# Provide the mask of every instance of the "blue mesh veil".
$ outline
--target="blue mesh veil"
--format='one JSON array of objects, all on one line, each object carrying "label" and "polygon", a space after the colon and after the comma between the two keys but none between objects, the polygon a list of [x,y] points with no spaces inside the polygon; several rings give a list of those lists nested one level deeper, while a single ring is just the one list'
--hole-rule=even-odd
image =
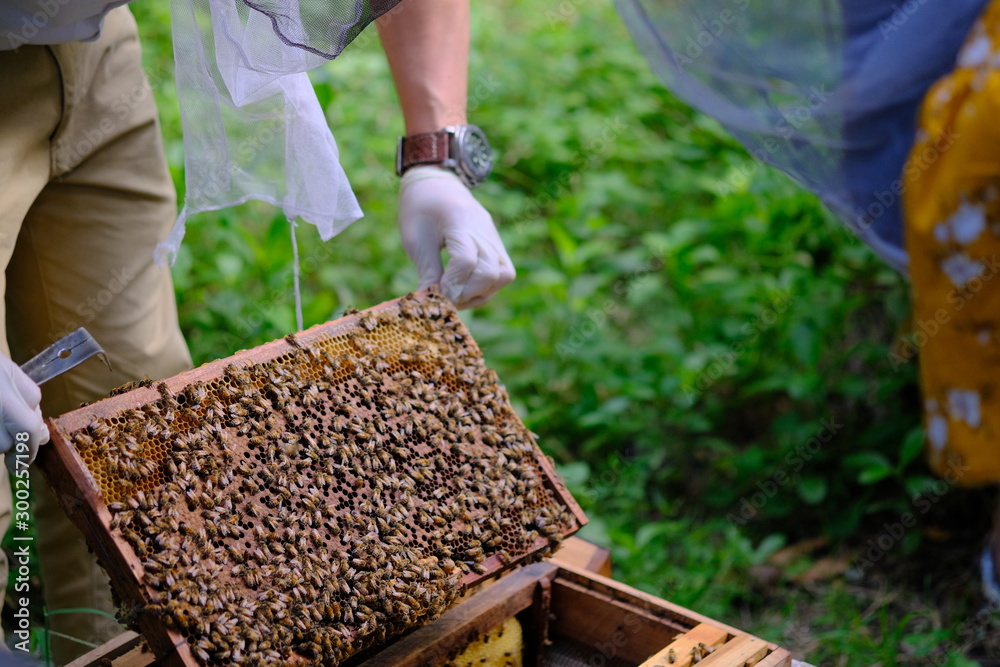
[{"label": "blue mesh veil", "polygon": [[669,88],[692,106],[718,119],[757,158],[778,168],[815,193],[884,259],[900,271],[906,268],[899,199],[903,166],[914,137],[920,102],[932,83],[953,68],[959,47],[988,0],[615,0],[637,44]]}]

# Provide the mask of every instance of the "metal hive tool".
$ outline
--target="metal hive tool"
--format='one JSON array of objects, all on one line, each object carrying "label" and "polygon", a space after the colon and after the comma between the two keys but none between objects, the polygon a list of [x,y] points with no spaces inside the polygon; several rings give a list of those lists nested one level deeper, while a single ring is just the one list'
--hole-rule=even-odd
[{"label": "metal hive tool", "polygon": [[164,665],[334,664],[440,614],[463,590],[511,566],[539,559],[587,521],[511,407],[504,391],[450,304],[435,292],[425,290],[144,387],[135,388],[49,421],[52,440],[39,461],[50,484],[110,575],[126,622],[142,632]]}]

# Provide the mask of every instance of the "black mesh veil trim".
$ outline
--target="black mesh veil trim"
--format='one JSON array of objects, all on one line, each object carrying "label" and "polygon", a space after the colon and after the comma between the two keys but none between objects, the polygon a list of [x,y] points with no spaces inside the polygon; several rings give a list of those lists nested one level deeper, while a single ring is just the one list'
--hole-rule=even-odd
[{"label": "black mesh veil trim", "polygon": [[[327,59],[334,59],[373,21],[400,4],[400,0],[239,0],[243,5],[268,17],[278,38],[287,45],[298,48]],[[293,13],[289,10],[293,7],[297,10]]]}]

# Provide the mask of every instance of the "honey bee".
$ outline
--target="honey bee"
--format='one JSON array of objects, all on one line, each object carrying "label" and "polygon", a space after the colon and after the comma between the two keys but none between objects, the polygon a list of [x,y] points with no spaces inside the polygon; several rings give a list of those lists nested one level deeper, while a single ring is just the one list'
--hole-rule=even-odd
[{"label": "honey bee", "polygon": [[306,389],[301,398],[302,402],[305,407],[312,407],[320,403],[323,398],[323,394],[317,385],[311,384]]}]

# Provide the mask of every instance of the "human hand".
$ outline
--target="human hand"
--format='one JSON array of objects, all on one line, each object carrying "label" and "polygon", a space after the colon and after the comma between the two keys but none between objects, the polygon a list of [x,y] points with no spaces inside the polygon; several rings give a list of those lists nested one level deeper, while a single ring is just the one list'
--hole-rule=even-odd
[{"label": "human hand", "polygon": [[44,422],[40,408],[41,390],[15,363],[6,357],[0,356],[0,454],[4,454],[7,467],[13,473],[18,466],[16,456],[19,443],[26,443],[28,451],[28,458],[25,464],[33,462],[40,445],[49,441],[49,432]]},{"label": "human hand", "polygon": [[[436,166],[419,166],[408,169],[402,178],[399,205],[399,226],[404,249],[417,267],[420,278],[420,290],[438,282],[444,295],[455,303],[459,309],[481,306],[488,301],[494,293],[514,279],[515,270],[490,215],[471,194],[469,190],[453,172]],[[447,249],[449,256],[448,266],[442,270],[441,249]]]}]

